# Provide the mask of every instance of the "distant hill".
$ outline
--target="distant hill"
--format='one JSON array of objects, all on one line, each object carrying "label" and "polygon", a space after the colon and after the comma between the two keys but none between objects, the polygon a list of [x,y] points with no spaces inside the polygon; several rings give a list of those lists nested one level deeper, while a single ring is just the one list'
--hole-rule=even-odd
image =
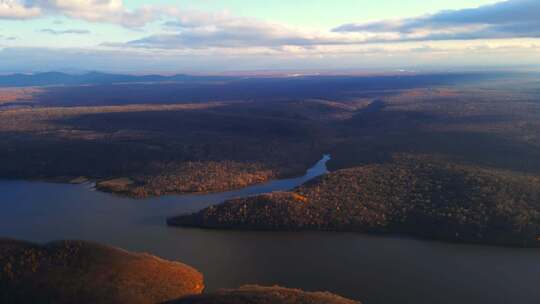
[{"label": "distant hill", "polygon": [[40,86],[67,85],[109,84],[120,83],[164,82],[172,82],[209,81],[215,81],[233,79],[232,77],[210,76],[194,76],[179,74],[170,76],[156,75],[135,75],[113,74],[95,72],[91,72],[83,74],[70,74],[59,72],[44,72],[46,73],[26,74],[13,74],[0,76],[0,87],[17,87]]},{"label": "distant hill", "polygon": [[533,73],[521,74],[505,72],[491,73],[480,72],[458,73],[398,74],[364,75],[306,75],[298,77],[284,76],[266,76],[254,74],[253,76],[203,76],[180,74],[167,76],[155,74],[140,75],[117,74],[98,72],[90,72],[82,74],[72,74],[61,72],[52,71],[42,73],[24,74],[20,73],[14,74],[0,75],[0,87],[60,86],[77,85],[100,85],[142,83],[192,82],[209,82],[239,80],[247,80],[246,84],[250,86],[256,86],[252,89],[258,89],[261,84],[280,87],[285,83],[289,83],[293,80],[294,86],[317,85],[323,82],[327,85],[368,89],[379,89],[386,88],[390,83],[393,87],[402,88],[416,87],[421,84],[425,85],[461,83],[475,81],[482,81],[514,76],[527,77],[535,77],[539,75]]}]

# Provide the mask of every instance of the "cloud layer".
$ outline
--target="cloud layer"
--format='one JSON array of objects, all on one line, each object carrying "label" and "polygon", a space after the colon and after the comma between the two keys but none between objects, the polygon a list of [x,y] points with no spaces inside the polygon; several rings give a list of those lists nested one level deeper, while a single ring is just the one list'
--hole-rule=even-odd
[{"label": "cloud layer", "polygon": [[[272,66],[294,67],[299,68],[367,66],[374,64],[381,66],[399,66],[403,64],[430,63],[436,64],[461,63],[475,64],[482,62],[491,64],[508,63],[526,64],[539,62],[540,20],[540,0],[510,0],[470,9],[443,11],[434,14],[396,20],[382,20],[374,22],[346,24],[327,30],[315,30],[233,15],[227,12],[210,12],[187,10],[171,5],[147,5],[132,9],[127,8],[122,0],[0,0],[0,20],[27,20],[37,18],[50,18],[50,27],[41,25],[33,30],[40,35],[79,35],[77,39],[60,39],[60,45],[47,45],[48,37],[35,40],[44,45],[37,45],[23,33],[0,32],[0,53],[5,62],[0,69],[14,70],[18,67],[52,69],[56,66],[90,68],[94,65],[95,69],[152,68],[178,70],[182,67],[195,70],[210,67],[219,69],[265,69]],[[109,35],[109,28],[88,25],[88,29],[75,29],[64,18],[111,24],[130,29]],[[54,24],[62,24],[67,28],[57,29]]]},{"label": "cloud layer", "polygon": [[370,33],[387,34],[390,38],[384,39],[390,41],[412,41],[445,40],[497,39],[512,38],[540,38],[540,0],[509,0],[490,5],[469,9],[442,11],[435,14],[413,18],[397,20],[386,20],[368,23],[346,24],[333,29],[334,32],[347,33]]},{"label": "cloud layer", "polygon": [[262,22],[245,18],[237,18],[224,14],[220,15],[200,14],[184,14],[177,12],[169,15],[175,17],[177,21],[170,21],[165,24],[172,33],[163,33],[152,35],[126,43],[124,46],[171,49],[191,47],[195,48],[212,47],[280,47],[293,46],[305,48],[332,45],[356,45],[380,43],[491,39],[526,38],[540,38],[540,0],[510,0],[475,8],[440,12],[435,14],[400,20],[385,20],[374,22],[342,25],[329,32],[313,32],[290,28],[280,25]]},{"label": "cloud layer", "polygon": [[[111,23],[131,28],[143,27],[149,23],[163,20],[163,30],[125,43],[114,42],[102,44],[109,46],[170,49],[220,47],[227,48],[260,47],[279,48],[292,46],[305,48],[330,45],[354,45],[374,43],[394,42],[521,38],[540,38],[540,0],[510,0],[470,9],[443,11],[435,14],[399,20],[385,20],[367,23],[344,24],[330,31],[320,32],[310,31],[233,15],[226,13],[209,13],[193,11],[184,11],[174,6],[159,6],[147,5],[134,10],[127,9],[122,0],[0,0],[0,19],[24,19],[59,15],[90,22]],[[68,32],[46,31],[52,34],[67,34]]]},{"label": "cloud layer", "polygon": [[198,12],[188,12],[184,14],[176,11],[169,11],[169,16],[174,16],[172,21],[165,22],[165,33],[153,35],[136,40],[128,42],[127,46],[169,49],[173,48],[236,47],[265,47],[300,46],[307,47],[317,45],[333,45],[346,44],[355,42],[346,35],[331,33],[321,33],[293,28],[274,23],[264,22],[249,18],[238,17],[225,13],[216,13],[210,14]]}]

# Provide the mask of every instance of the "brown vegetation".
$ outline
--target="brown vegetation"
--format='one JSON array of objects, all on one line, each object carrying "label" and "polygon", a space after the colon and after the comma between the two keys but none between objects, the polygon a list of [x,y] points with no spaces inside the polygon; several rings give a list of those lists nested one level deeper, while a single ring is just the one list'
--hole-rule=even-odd
[{"label": "brown vegetation", "polygon": [[167,261],[145,254],[135,254],[118,249],[95,244],[76,241],[65,241],[50,243],[43,246],[14,240],[0,240],[0,303],[130,303],[158,303],[200,293],[204,288],[202,275],[194,269],[181,263]]},{"label": "brown vegetation", "polygon": [[[275,118],[262,109],[239,114],[229,108],[247,110],[251,105],[234,103],[227,104],[213,103],[202,104],[114,106],[110,107],[38,108],[30,110],[12,110],[0,112],[0,141],[2,159],[7,161],[0,162],[0,178],[35,178],[59,181],[70,181],[80,176],[97,181],[99,189],[139,197],[178,193],[225,191],[267,181],[272,178],[300,175],[322,155],[321,145],[316,143],[314,138],[318,133],[305,123],[291,118]],[[107,181],[127,178],[133,182],[123,186],[113,185]]]},{"label": "brown vegetation", "polygon": [[276,303],[337,304],[360,304],[327,292],[308,292],[280,287],[264,287],[253,285],[243,286],[234,290],[218,290],[217,292],[202,294],[204,286],[202,275],[193,268],[177,262],[170,262],[145,254],[135,254],[123,250],[96,244],[78,241],[62,241],[50,243],[42,246],[22,241],[3,239],[0,243],[0,303],[52,303],[56,304],[69,303],[108,303],[112,304],[135,303],[199,303],[272,304]]},{"label": "brown vegetation", "polygon": [[0,106],[2,105],[20,102],[27,102],[32,100],[35,94],[41,91],[39,88],[0,88]]},{"label": "brown vegetation", "polygon": [[2,122],[0,125],[0,132],[27,132],[35,134],[42,134],[48,132],[58,133],[67,128],[72,129],[69,125],[64,125],[60,122],[71,119],[84,115],[112,113],[149,112],[164,111],[183,111],[207,109],[221,106],[225,103],[209,102],[209,103],[169,105],[137,105],[86,107],[41,107],[29,109],[15,109],[0,111],[0,119]]},{"label": "brown vegetation", "polygon": [[535,237],[540,229],[540,177],[454,164],[428,157],[412,156],[395,157],[393,162],[380,165],[370,165],[336,171],[300,187],[289,193],[275,193],[252,197],[231,200],[221,205],[210,207],[195,214],[170,219],[168,224],[214,228],[288,230],[300,229],[400,233],[458,241],[492,243],[522,246],[540,246]]},{"label": "brown vegetation", "polygon": [[[245,187],[253,184],[262,183],[278,175],[271,170],[267,169],[262,165],[230,161],[224,161],[222,162],[187,162],[174,165],[170,164],[156,172],[162,172],[157,175],[136,176],[134,181],[128,178],[120,178],[98,182],[96,188],[102,191],[116,193],[138,198],[179,193],[198,193],[221,192]],[[158,163],[153,166],[160,166]]]}]

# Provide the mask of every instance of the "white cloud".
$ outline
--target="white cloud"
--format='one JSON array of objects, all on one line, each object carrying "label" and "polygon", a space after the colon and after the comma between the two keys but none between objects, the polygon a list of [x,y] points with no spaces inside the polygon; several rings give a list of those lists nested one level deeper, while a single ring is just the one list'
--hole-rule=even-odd
[{"label": "white cloud", "polygon": [[138,27],[143,26],[150,22],[157,20],[162,16],[159,8],[147,6],[134,10],[130,10],[125,7],[122,0],[0,0],[0,19],[26,19],[35,18],[52,15],[62,15],[71,18],[84,20],[90,22],[100,22],[113,23],[128,27]]},{"label": "white cloud", "polygon": [[288,28],[280,25],[251,22],[240,24],[215,24],[198,27],[180,27],[176,29],[174,33],[167,33],[152,35],[126,43],[126,46],[156,48],[195,48],[218,47],[267,47],[298,46],[309,47],[315,45],[338,44],[345,44],[353,42],[343,35],[337,35],[316,33],[312,33]]},{"label": "white cloud", "polygon": [[28,19],[37,17],[41,15],[41,9],[38,7],[27,7],[22,3],[18,1],[14,0],[0,0],[0,19]]},{"label": "white cloud", "polygon": [[168,16],[168,20],[164,24],[164,32],[155,34],[125,43],[124,46],[134,47],[170,49],[220,47],[226,48],[241,47],[262,47],[277,48],[287,46],[294,46],[307,48],[318,45],[337,45],[362,43],[367,35],[357,34],[348,34],[314,31],[290,27],[275,23],[261,21],[255,19],[235,16],[226,12],[208,13],[197,11],[181,11],[175,8],[162,9],[163,14]]}]

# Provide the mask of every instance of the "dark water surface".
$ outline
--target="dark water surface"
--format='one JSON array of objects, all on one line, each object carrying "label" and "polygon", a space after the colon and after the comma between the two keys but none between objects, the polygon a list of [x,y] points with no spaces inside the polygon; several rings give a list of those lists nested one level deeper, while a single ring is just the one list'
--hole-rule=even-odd
[{"label": "dark water surface", "polygon": [[42,242],[60,239],[82,239],[118,246],[129,250],[147,252],[169,259],[180,260],[195,267],[204,273],[208,290],[224,287],[231,288],[248,283],[271,285],[275,284],[311,290],[329,290],[371,304],[413,303],[417,304],[456,303],[511,303],[540,304],[540,250],[464,245],[391,237],[380,237],[349,233],[289,233],[224,231],[172,228],[164,225],[167,217],[198,210],[229,198],[292,188],[326,171],[326,157],[300,178],[276,181],[240,190],[217,194],[172,196],[142,200],[135,200],[93,191],[90,185],[71,185],[16,181],[0,181],[0,236]]}]

